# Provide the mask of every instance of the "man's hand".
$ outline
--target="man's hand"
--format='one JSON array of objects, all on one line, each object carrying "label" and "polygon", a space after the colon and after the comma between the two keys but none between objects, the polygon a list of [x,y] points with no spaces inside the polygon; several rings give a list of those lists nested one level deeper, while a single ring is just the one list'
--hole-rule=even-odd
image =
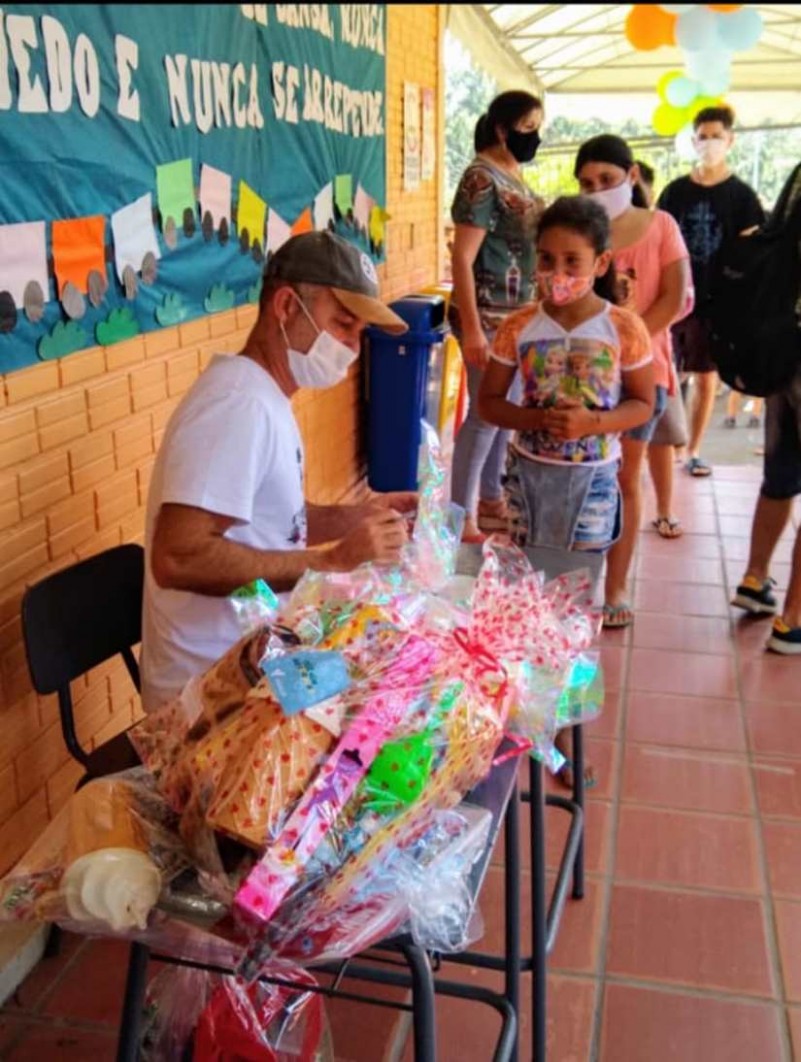
[{"label": "man's hand", "polygon": [[400,561],[401,552],[408,539],[404,518],[397,512],[390,509],[381,509],[368,516],[338,544],[332,548],[330,556],[333,570],[349,571],[366,562],[372,562],[382,565],[394,565]]},{"label": "man's hand", "polygon": [[582,406],[573,408],[555,409],[549,410],[544,419],[544,429],[557,440],[562,441],[575,440],[586,436],[600,433],[599,414]]},{"label": "man's hand", "polygon": [[378,509],[391,509],[403,514],[408,514],[416,512],[419,502],[419,494],[414,491],[396,491],[398,492],[376,493],[370,496],[368,504]]}]

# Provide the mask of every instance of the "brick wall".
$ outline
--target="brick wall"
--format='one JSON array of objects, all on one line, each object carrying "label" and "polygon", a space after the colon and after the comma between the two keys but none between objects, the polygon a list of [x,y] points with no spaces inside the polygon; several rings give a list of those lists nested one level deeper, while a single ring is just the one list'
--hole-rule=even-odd
[{"label": "brick wall", "polygon": [[[39,697],[31,690],[21,637],[20,601],[25,588],[50,573],[120,542],[141,541],[146,494],[154,458],[170,413],[214,353],[239,351],[255,319],[255,307],[244,307],[139,337],[107,348],[96,348],[0,377],[0,874],[16,861],[72,791],[80,773],[63,746],[55,697]],[[388,262],[380,271],[383,294],[390,300],[438,279],[442,248],[438,224],[438,181],[425,182],[414,194],[402,191],[402,81],[409,80],[441,91],[439,5],[388,5],[387,46],[387,235]],[[307,449],[307,496],[318,503],[334,502],[355,491],[363,475],[359,369],[341,385],[328,393],[299,395],[294,404]],[[98,668],[73,685],[78,736],[89,748],[100,744],[138,719],[139,703],[123,665],[115,663]]]}]

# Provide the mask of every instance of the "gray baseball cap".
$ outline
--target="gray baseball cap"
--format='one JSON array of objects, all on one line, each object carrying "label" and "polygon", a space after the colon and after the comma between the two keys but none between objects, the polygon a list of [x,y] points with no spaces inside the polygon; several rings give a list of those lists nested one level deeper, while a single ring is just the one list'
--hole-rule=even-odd
[{"label": "gray baseball cap", "polygon": [[327,230],[303,233],[292,237],[271,256],[264,272],[265,280],[277,279],[295,283],[308,283],[328,287],[345,308],[359,318],[394,334],[400,334],[408,331],[408,325],[378,298],[379,288],[375,267],[370,257],[345,239]]}]

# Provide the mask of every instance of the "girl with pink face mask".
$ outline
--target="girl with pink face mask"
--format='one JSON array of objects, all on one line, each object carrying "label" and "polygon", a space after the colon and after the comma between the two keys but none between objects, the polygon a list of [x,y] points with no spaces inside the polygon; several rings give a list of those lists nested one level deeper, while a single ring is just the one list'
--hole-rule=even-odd
[{"label": "girl with pink face mask", "polygon": [[626,588],[641,520],[641,473],[646,452],[656,495],[657,513],[652,525],[663,538],[676,538],[683,532],[672,511],[674,446],[651,441],[667,406],[667,399],[678,392],[678,382],[671,349],[670,325],[691,311],[693,305],[689,255],[677,223],[666,211],[647,209],[639,182],[639,171],[629,146],[622,138],[605,133],[587,140],[578,151],[574,171],[583,194],[603,208],[609,219],[613,262],[621,278],[619,295],[621,303],[639,315],[647,330],[654,359],[654,415],[644,424],[623,435],[620,485],[623,497],[623,530],[620,540],[610,552],[607,566],[604,626],[615,628],[631,625],[634,617]]},{"label": "girl with pink face mask", "polygon": [[[488,422],[516,432],[508,454],[506,487],[513,518],[513,538],[523,547],[542,546],[579,551],[606,552],[619,537],[621,526],[621,501],[618,483],[622,432],[647,422],[653,412],[654,384],[650,337],[637,314],[613,304],[615,287],[608,214],[587,197],[561,197],[542,214],[537,235],[536,278],[538,297],[532,304],[508,317],[497,330],[479,394],[479,413]],[[505,396],[518,369],[523,380],[523,405],[515,406]],[[559,775],[566,785],[573,784],[568,772]]]}]

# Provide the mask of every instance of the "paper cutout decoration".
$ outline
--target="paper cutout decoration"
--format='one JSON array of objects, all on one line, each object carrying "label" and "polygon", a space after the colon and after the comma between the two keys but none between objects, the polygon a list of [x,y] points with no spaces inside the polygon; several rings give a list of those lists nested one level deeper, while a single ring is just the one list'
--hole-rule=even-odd
[{"label": "paper cutout decoration", "polygon": [[421,174],[422,180],[433,179],[435,171],[436,148],[435,131],[435,102],[434,89],[424,87],[421,91],[422,113],[422,147]]},{"label": "paper cutout decoration", "polygon": [[123,307],[112,311],[106,320],[98,323],[95,329],[95,337],[98,344],[105,346],[111,345],[135,337],[140,331],[139,324],[129,308]]},{"label": "paper cutout decoration", "polygon": [[85,346],[88,334],[74,321],[65,322],[59,321],[54,327],[51,333],[42,337],[38,344],[38,355],[41,360],[49,360],[62,357],[79,350]]},{"label": "paper cutout decoration", "polygon": [[223,312],[234,307],[235,293],[224,284],[218,284],[213,286],[204,300],[204,307],[207,313],[212,313]]},{"label": "paper cutout decoration", "polygon": [[317,195],[314,201],[313,210],[314,228],[319,231],[326,229],[330,221],[334,221],[334,200],[333,185],[330,181]]},{"label": "paper cutout decoration", "polygon": [[378,245],[383,244],[385,235],[385,222],[390,218],[385,209],[376,205],[370,210],[369,230],[370,238],[374,245]]},{"label": "paper cutout decoration", "polygon": [[152,218],[152,195],[148,193],[110,215],[114,249],[115,265],[118,278],[122,283],[125,267],[130,265],[135,273],[140,272],[146,255],[152,254],[156,260],[161,257],[157,237]]},{"label": "paper cutout decoration", "polygon": [[371,211],[375,205],[375,200],[364,190],[363,186],[359,182],[353,208],[354,216],[359,225],[366,231],[369,227],[370,215]]},{"label": "paper cutout decoration", "polygon": [[0,333],[7,333],[12,331],[16,327],[17,319],[17,309],[14,301],[8,291],[0,291]]},{"label": "paper cutout decoration", "polygon": [[260,245],[264,247],[264,235],[266,212],[267,206],[265,200],[252,190],[246,182],[240,180],[237,213],[237,232],[241,235],[246,228],[251,244],[258,239]]},{"label": "paper cutout decoration", "polygon": [[270,209],[267,224],[267,250],[274,253],[289,239],[292,234],[291,227],[279,216],[275,210]]},{"label": "paper cutout decoration", "polygon": [[337,175],[335,179],[334,196],[336,204],[342,217],[346,217],[348,212],[352,209],[353,205],[352,190],[352,175],[349,174],[345,175]]},{"label": "paper cutout decoration", "polygon": [[25,301],[25,289],[30,282],[36,282],[40,287],[46,302],[49,298],[45,221],[38,221],[4,225],[0,225],[0,290],[9,292],[18,309],[22,309]]},{"label": "paper cutout decoration", "polygon": [[403,117],[404,129],[403,152],[403,187],[406,192],[419,188],[421,169],[421,135],[420,86],[414,83],[404,82],[404,98]]},{"label": "paper cutout decoration", "polygon": [[175,293],[168,293],[165,297],[162,305],[157,308],[155,312],[155,316],[159,324],[164,327],[175,325],[181,322],[187,315],[187,311],[179,294]]},{"label": "paper cutout decoration", "polygon": [[290,229],[293,236],[308,232],[313,231],[314,227],[311,208],[307,208],[296,220]]},{"label": "paper cutout decoration", "polygon": [[195,199],[191,159],[187,158],[156,167],[157,195],[158,207],[161,214],[163,231],[165,230],[169,218],[173,219],[176,230],[184,224],[184,211],[188,209],[194,213]]},{"label": "paper cutout decoration", "polygon": [[29,281],[25,288],[23,299],[23,309],[29,321],[34,324],[39,322],[42,318],[44,314],[44,303],[45,299],[44,292],[39,282],[35,281]]},{"label": "paper cutout decoration", "polygon": [[87,294],[89,273],[95,270],[103,277],[106,270],[104,238],[105,234],[105,219],[102,215],[75,219],[53,221],[51,230],[52,252],[59,296],[63,295],[65,287],[69,283],[82,294]]},{"label": "paper cutout decoration", "polygon": [[202,220],[208,212],[211,216],[213,228],[218,230],[221,223],[224,219],[229,227],[231,223],[231,212],[232,180],[230,175],[204,163],[201,168],[199,196]]}]

